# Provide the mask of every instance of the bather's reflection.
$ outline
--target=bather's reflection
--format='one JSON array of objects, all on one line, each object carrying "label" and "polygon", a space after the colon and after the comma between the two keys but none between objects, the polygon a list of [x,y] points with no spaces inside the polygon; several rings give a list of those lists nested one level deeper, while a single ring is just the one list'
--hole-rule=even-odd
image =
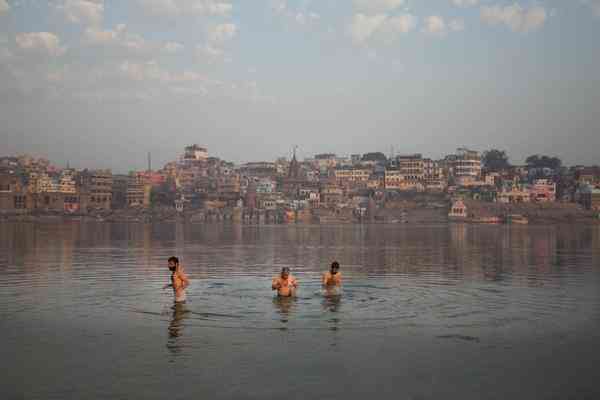
[{"label": "bather's reflection", "polygon": [[[340,321],[337,314],[340,310],[340,307],[342,303],[342,295],[339,288],[329,288],[324,290],[323,296],[323,300],[321,303],[324,312],[336,313],[330,316],[327,320],[329,324],[329,331],[336,331],[340,328],[338,325]],[[337,343],[337,337],[332,338],[334,339],[331,346],[335,346]]]},{"label": "bather's reflection", "polygon": [[296,300],[296,298],[292,296],[287,297],[281,296],[275,296],[273,299],[273,303],[276,309],[276,312],[280,315],[280,319],[282,323],[287,323],[289,319],[289,315],[290,315],[294,307]]},{"label": "bather's reflection", "polygon": [[185,303],[175,303],[172,308],[173,312],[172,313],[171,320],[168,327],[169,334],[169,338],[167,346],[172,353],[176,354],[181,351],[181,345],[178,340],[182,333],[184,325],[184,320],[189,317],[190,311],[186,307]]},{"label": "bather's reflection", "polygon": [[342,297],[339,288],[328,288],[324,289],[322,305],[324,311],[338,312],[341,305],[341,299]]}]

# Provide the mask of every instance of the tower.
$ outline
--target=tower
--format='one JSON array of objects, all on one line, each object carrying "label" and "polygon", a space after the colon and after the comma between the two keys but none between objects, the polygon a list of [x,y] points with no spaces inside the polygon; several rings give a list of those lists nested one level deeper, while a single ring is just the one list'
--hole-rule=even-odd
[{"label": "tower", "polygon": [[288,174],[288,178],[297,179],[299,178],[300,174],[300,167],[296,157],[296,151],[298,146],[294,146],[293,151],[293,157],[290,163]]}]

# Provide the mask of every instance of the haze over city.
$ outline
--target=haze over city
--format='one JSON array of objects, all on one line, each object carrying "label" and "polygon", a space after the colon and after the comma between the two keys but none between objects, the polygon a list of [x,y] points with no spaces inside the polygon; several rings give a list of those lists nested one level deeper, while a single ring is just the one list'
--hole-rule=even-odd
[{"label": "haze over city", "polygon": [[419,152],[436,159],[463,145],[483,151],[492,148],[505,149],[515,164],[536,153],[558,156],[567,164],[600,164],[597,148],[600,144],[600,44],[594,38],[600,37],[600,0],[559,1],[447,0],[418,1],[402,0],[308,1],[144,0],[123,1],[79,0],[0,0],[0,155],[30,153],[79,168],[98,167],[123,172],[145,166],[148,151],[157,166],[175,158],[186,144],[199,142],[220,158],[237,162],[268,160],[290,155],[294,144],[301,159],[324,151],[347,155],[372,151],[407,153]]}]

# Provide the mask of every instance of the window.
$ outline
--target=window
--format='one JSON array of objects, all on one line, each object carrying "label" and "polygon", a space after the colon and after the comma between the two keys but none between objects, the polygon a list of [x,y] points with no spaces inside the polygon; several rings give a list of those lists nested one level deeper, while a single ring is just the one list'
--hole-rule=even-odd
[{"label": "window", "polygon": [[26,208],[25,205],[25,196],[15,196],[14,199],[14,205],[15,209],[22,209]]}]

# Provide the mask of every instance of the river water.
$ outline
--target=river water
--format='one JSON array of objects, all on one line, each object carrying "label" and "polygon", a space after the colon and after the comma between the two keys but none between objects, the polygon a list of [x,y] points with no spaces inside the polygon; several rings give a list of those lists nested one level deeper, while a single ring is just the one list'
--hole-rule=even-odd
[{"label": "river water", "polygon": [[[0,223],[0,399],[271,399],[361,399],[370,396],[387,399],[600,399],[600,226],[495,226],[452,224],[429,225],[263,226],[174,224],[151,224],[65,223]],[[173,254],[179,256],[191,280],[186,304],[174,308],[172,291],[161,289],[169,280],[166,259]],[[275,299],[269,285],[281,266],[289,266],[300,285],[296,300]],[[341,296],[324,297],[318,280],[333,259],[340,261],[344,284]]]}]

